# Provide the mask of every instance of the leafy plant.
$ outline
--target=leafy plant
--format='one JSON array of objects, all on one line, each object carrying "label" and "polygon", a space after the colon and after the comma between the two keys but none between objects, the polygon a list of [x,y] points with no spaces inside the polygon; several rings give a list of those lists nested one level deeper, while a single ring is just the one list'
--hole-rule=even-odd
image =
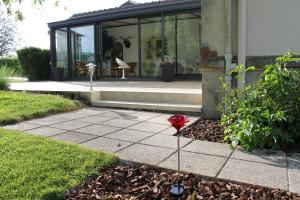
[{"label": "leafy plant", "polygon": [[[227,84],[223,83],[222,117],[221,121],[225,129],[225,140],[230,141],[233,147],[239,144],[245,149],[250,150],[257,148],[273,148],[275,149],[284,148],[292,144],[300,138],[300,70],[290,69],[287,67],[293,62],[299,62],[300,58],[295,58],[294,54],[289,52],[287,55],[277,58],[275,64],[266,66],[265,69],[258,82],[246,86],[242,88],[237,88],[231,89]],[[239,73],[243,68],[243,66],[237,66],[233,73]],[[245,81],[241,76],[236,77],[245,84]],[[246,71],[254,68],[252,67]]]},{"label": "leafy plant", "polygon": [[12,69],[6,66],[0,66],[0,90],[7,90],[9,87],[9,78],[13,76],[15,73],[14,69]]},{"label": "leafy plant", "polygon": [[17,58],[13,57],[1,57],[0,60],[0,66],[5,66],[9,68],[14,69],[16,74],[20,75],[22,74],[20,65]]}]

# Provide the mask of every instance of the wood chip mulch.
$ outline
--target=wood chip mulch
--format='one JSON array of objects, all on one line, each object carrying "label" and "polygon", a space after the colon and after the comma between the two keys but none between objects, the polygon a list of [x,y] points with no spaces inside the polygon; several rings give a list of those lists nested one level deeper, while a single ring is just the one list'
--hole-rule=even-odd
[{"label": "wood chip mulch", "polygon": [[[142,166],[132,166],[119,164],[103,170],[102,171],[100,176],[88,183],[68,191],[65,196],[67,200],[94,200],[98,199],[107,200],[129,200],[138,199],[142,200],[163,199],[175,199],[169,195],[170,188],[176,179],[177,175],[175,171],[152,167],[144,165]],[[181,175],[185,187],[185,191],[183,197],[179,199],[191,199],[191,195],[194,191],[195,197],[194,199],[205,199],[212,200],[216,199],[225,200],[233,199],[242,200],[254,200],[258,199],[269,200],[275,200],[300,199],[300,197],[295,194],[275,189],[270,189],[258,186],[244,184],[240,184],[229,182],[204,178],[198,175],[183,173]]]},{"label": "wood chip mulch", "polygon": [[214,142],[224,143],[224,130],[222,126],[221,125],[219,120],[212,120],[200,119],[195,122],[189,126],[183,129],[180,134],[185,137],[191,138],[199,140],[204,140]]}]

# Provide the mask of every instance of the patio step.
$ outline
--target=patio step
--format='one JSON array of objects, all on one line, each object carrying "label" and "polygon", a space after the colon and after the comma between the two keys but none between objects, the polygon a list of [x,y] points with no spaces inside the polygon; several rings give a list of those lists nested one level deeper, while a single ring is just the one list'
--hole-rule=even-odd
[{"label": "patio step", "polygon": [[201,113],[202,105],[178,104],[163,103],[143,102],[123,101],[102,100],[97,100],[92,102],[92,106],[105,107],[117,108],[136,109],[146,110],[159,111],[170,111],[196,113],[200,114]]},{"label": "patio step", "polygon": [[141,89],[136,89],[132,91],[105,91],[101,91],[100,98],[99,100],[110,101],[141,102],[165,104],[182,104],[193,105],[198,106],[202,104],[202,90],[198,90],[188,91],[188,89],[176,90],[161,88],[163,89],[150,89],[145,88]]}]

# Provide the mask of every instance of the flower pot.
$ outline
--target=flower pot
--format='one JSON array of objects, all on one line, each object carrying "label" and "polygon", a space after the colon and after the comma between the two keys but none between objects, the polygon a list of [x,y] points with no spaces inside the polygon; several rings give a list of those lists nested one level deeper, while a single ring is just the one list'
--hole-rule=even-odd
[{"label": "flower pot", "polygon": [[175,64],[167,63],[163,63],[162,65],[161,63],[162,75],[162,80],[165,82],[172,82],[174,78],[174,76]]},{"label": "flower pot", "polygon": [[55,81],[63,81],[64,73],[64,68],[58,67],[57,67],[53,69],[53,76]]}]

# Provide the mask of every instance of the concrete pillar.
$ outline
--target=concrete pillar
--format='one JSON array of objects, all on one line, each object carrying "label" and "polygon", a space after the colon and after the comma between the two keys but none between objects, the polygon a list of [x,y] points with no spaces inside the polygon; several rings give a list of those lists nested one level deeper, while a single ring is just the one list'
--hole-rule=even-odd
[{"label": "concrete pillar", "polygon": [[[245,0],[239,0],[238,3],[238,64],[246,66],[246,40],[247,22],[247,17],[246,19],[247,13],[246,14],[247,8],[247,1]],[[245,70],[243,70],[240,75],[242,77],[245,79]],[[239,87],[243,87],[243,85],[242,81],[239,81],[238,84]]]},{"label": "concrete pillar", "polygon": [[220,93],[220,91],[222,87],[222,83],[220,79],[224,77],[224,69],[222,68],[204,68],[202,72],[202,114],[203,118],[209,118],[207,119],[214,118],[220,118],[221,115],[219,111],[218,112],[218,107],[221,100]]}]

